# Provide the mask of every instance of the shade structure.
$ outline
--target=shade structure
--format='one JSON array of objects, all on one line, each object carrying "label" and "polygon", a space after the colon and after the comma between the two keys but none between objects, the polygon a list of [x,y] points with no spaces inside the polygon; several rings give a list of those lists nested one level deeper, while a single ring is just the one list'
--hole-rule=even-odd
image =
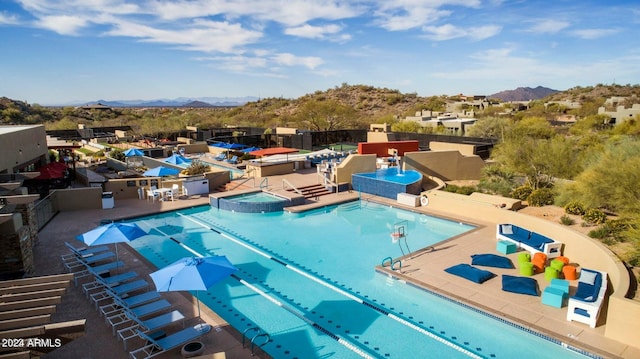
[{"label": "shade structure", "polygon": [[149,177],[157,177],[174,176],[180,173],[179,169],[161,166],[159,166],[148,170],[143,173],[144,176]]},{"label": "shade structure", "polygon": [[118,254],[117,243],[129,242],[148,234],[136,224],[132,223],[118,222],[108,224],[103,225],[76,237],[79,240],[90,246],[109,244],[115,244],[116,254],[116,260],[119,261]]},{"label": "shade structure", "polygon": [[261,148],[255,147],[247,147],[249,148],[242,149],[241,152],[245,153],[249,153],[255,151],[261,150]]},{"label": "shade structure", "polygon": [[158,292],[175,291],[184,291],[195,290],[198,306],[198,317],[200,317],[200,307],[198,295],[198,291],[205,290],[239,270],[224,256],[211,256],[209,257],[185,257],[157,271],[150,274]]},{"label": "shade structure", "polygon": [[271,155],[284,154],[295,153],[299,151],[299,150],[294,148],[278,147],[273,147],[275,148],[270,148],[262,149],[250,152],[248,153],[255,156],[267,156]]},{"label": "shade structure", "polygon": [[169,163],[176,165],[185,164],[189,164],[193,161],[192,160],[181,155],[177,154],[173,154],[173,155],[164,160],[164,162]]},{"label": "shade structure", "polygon": [[130,148],[123,152],[123,153],[126,157],[143,156],[144,156],[144,152],[136,148]]}]

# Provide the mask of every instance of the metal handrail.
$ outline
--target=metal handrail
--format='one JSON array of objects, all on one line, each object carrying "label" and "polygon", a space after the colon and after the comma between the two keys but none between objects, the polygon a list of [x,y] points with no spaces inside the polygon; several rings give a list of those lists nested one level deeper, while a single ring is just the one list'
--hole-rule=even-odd
[{"label": "metal handrail", "polygon": [[253,187],[255,187],[255,177],[249,177],[240,182],[236,183],[237,184],[228,190],[234,190],[236,189],[250,180],[253,180]]},{"label": "metal handrail", "polygon": [[297,188],[287,180],[286,179],[282,179],[283,184],[282,187],[282,188],[286,190],[285,184],[292,188],[295,192],[301,195],[304,195],[304,193],[300,190]]},{"label": "metal handrail", "polygon": [[263,343],[258,345],[258,348],[260,348],[265,345],[271,341],[270,335],[267,333],[265,331],[254,336],[251,340],[251,355],[253,356],[254,354],[255,340],[260,337],[266,337],[266,341]]},{"label": "metal handrail", "polygon": [[[261,329],[258,327],[249,327],[244,330],[242,334],[242,347],[245,348],[245,338],[247,338],[246,333],[253,330],[260,332],[261,332]],[[255,335],[252,339],[252,342],[254,337],[255,339]]]},{"label": "metal handrail", "polygon": [[269,184],[268,183],[268,177],[265,177],[260,183],[260,189],[267,188],[268,188]]}]

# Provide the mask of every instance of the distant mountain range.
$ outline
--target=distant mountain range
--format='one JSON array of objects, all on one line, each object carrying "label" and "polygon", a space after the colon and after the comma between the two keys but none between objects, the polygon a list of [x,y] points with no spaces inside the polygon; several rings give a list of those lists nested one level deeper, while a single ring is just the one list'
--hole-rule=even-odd
[{"label": "distant mountain range", "polygon": [[222,98],[214,97],[202,97],[200,98],[182,98],[170,99],[148,100],[118,100],[114,101],[102,100],[93,101],[80,104],[81,106],[100,104],[111,107],[189,107],[194,108],[217,107],[227,107],[242,106],[248,102],[257,101],[258,97],[226,97]]},{"label": "distant mountain range", "polygon": [[487,96],[491,98],[499,99],[506,102],[511,101],[525,101],[541,99],[553,94],[558,93],[559,91],[544,87],[540,86],[535,88],[525,87],[520,87],[514,90],[508,90]]}]

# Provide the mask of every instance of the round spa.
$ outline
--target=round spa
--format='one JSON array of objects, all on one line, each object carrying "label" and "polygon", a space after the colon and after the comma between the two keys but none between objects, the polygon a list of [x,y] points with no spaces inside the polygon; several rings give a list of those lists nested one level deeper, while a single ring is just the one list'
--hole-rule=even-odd
[{"label": "round spa", "polygon": [[392,199],[396,199],[398,193],[406,193],[418,195],[422,192],[422,174],[414,170],[402,170],[397,167],[391,167],[384,169],[380,169],[375,172],[369,173],[360,173],[352,174],[352,188],[357,191],[371,194]]},{"label": "round spa", "polygon": [[[259,191],[260,192],[253,192],[219,198],[217,201],[217,207],[220,209],[237,212],[248,213],[261,213],[282,211],[284,207],[301,204],[302,203],[293,203],[297,200],[281,197],[271,193]],[[300,200],[304,201],[304,197]]]}]

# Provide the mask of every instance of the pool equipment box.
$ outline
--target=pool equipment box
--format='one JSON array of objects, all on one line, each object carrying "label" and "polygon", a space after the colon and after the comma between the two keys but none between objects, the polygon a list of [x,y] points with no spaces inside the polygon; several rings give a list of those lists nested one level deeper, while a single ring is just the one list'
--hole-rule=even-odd
[{"label": "pool equipment box", "polygon": [[397,203],[403,205],[409,206],[416,207],[420,206],[420,196],[407,193],[398,193],[397,196]]},{"label": "pool equipment box", "polygon": [[186,192],[185,194],[189,196],[199,194],[209,194],[209,179],[199,179],[197,180],[185,180],[183,183],[183,187]]}]

